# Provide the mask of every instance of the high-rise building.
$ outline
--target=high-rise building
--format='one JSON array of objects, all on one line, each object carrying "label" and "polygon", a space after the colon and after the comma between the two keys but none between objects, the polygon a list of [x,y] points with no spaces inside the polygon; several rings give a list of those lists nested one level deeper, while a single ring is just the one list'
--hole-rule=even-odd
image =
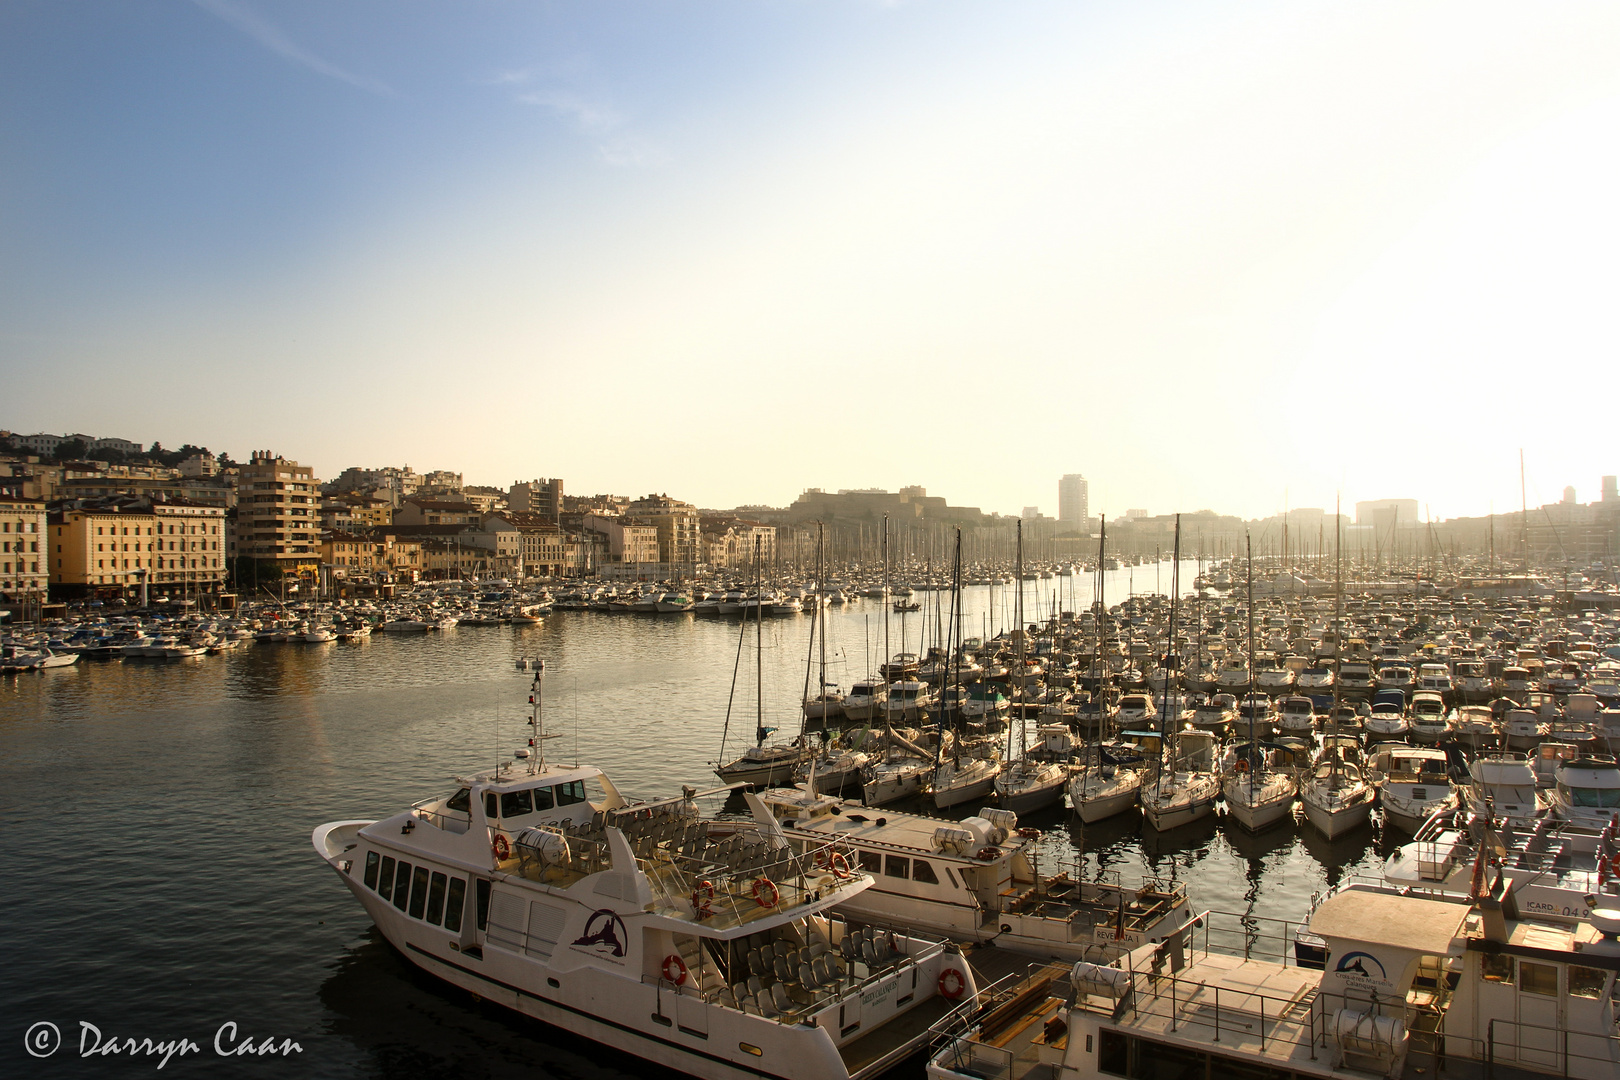
[{"label": "high-rise building", "polygon": [[235,553],[266,562],[275,561],[284,572],[296,574],[307,571],[318,572],[320,563],[318,483],[311,469],[267,451],[254,451],[250,462],[239,466]]},{"label": "high-rise building", "polygon": [[1617,502],[1617,477],[1612,475],[1601,477],[1601,501],[1608,503]]},{"label": "high-rise building", "polygon": [[1061,477],[1059,487],[1059,501],[1058,520],[1063,523],[1084,526],[1089,518],[1089,483],[1082,474],[1068,474]]}]

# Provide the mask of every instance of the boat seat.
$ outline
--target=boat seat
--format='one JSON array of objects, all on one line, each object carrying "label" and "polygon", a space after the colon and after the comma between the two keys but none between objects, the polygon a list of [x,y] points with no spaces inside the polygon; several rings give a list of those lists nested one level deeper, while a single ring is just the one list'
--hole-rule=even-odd
[{"label": "boat seat", "polygon": [[762,957],[761,951],[757,948],[752,948],[747,951],[746,956],[746,961],[747,967],[750,973],[758,973],[765,970],[765,963]]},{"label": "boat seat", "polygon": [[799,1005],[791,997],[785,984],[779,981],[770,988],[772,1003],[780,1013],[788,1015],[796,1015],[799,1010]]},{"label": "boat seat", "polygon": [[773,960],[773,972],[778,982],[791,982],[793,978],[793,971],[789,960],[781,955],[776,955]]},{"label": "boat seat", "polygon": [[815,975],[819,984],[826,985],[839,982],[840,974],[828,955],[823,954],[814,958],[809,966]]}]

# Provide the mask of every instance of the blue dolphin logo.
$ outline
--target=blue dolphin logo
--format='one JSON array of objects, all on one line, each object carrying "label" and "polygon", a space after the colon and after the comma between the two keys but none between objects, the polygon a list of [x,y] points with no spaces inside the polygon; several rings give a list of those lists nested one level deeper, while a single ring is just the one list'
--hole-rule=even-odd
[{"label": "blue dolphin logo", "polygon": [[[1339,973],[1370,979],[1387,980],[1385,968],[1376,957],[1364,952],[1351,952],[1340,958],[1335,970]],[[1370,971],[1368,965],[1378,970],[1376,976]]]}]

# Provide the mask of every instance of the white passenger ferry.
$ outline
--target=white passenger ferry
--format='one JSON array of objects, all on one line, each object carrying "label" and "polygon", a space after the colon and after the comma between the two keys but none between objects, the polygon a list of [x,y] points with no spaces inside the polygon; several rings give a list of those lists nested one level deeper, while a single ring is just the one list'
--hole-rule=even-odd
[{"label": "white passenger ferry", "polygon": [[858,932],[829,911],[872,886],[853,849],[833,836],[814,846],[789,846],[778,834],[700,818],[693,790],[661,803],[630,806],[598,768],[547,766],[539,757],[465,779],[454,793],[378,821],[337,821],[314,830],[313,846],[360,901],[381,932],[409,961],[465,990],[657,1064],[707,1078],[845,1079],[875,1076],[924,1045],[930,1025],[977,996],[972,973],[956,946],[906,933]]},{"label": "white passenger ferry", "polygon": [[848,852],[849,868],[872,875],[874,886],[841,901],[838,910],[855,920],[889,926],[912,927],[965,943],[993,942],[996,946],[1045,958],[1094,959],[1167,937],[1193,919],[1184,884],[1145,879],[1131,887],[1118,880],[1080,881],[1065,873],[1041,875],[1036,854],[1037,829],[1018,829],[1016,813],[994,808],[958,821],[866,808],[854,802],[821,795],[802,787],[769,790],[745,796],[762,828],[777,828],[796,850],[812,854],[834,844]]},{"label": "white passenger ferry", "polygon": [[1620,969],[1620,909],[1600,909],[1578,924],[1556,924],[1508,916],[1498,899],[1439,898],[1356,884],[1332,895],[1312,914],[1309,930],[1326,943],[1326,966],[1313,968],[1209,951],[1192,932],[1135,951],[1108,965],[1047,966],[990,988],[983,1012],[942,1027],[942,1047],[930,1056],[930,1080],[1087,1080],[1176,1077],[1308,1080],[1497,1075],[1539,1075],[1609,1080],[1620,1074],[1615,1001],[1616,976]]}]

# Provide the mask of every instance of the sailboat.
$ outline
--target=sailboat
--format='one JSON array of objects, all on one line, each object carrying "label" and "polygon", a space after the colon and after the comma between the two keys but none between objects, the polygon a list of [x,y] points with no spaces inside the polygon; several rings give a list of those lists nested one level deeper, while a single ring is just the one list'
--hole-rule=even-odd
[{"label": "sailboat", "polygon": [[[824,594],[825,580],[825,547],[824,524],[818,522],[817,569],[811,627],[812,650],[819,643],[820,654],[818,690],[814,696],[806,692],[803,708],[806,721],[818,721],[824,724],[828,721],[842,718],[845,714],[843,706],[845,696],[836,685],[828,683],[826,677],[826,618]],[[806,680],[808,684],[808,665]]]},{"label": "sailboat", "polygon": [[[1331,725],[1322,739],[1322,748],[1309,773],[1299,784],[1306,820],[1330,840],[1353,830],[1368,821],[1377,791],[1363,771],[1359,761],[1359,741],[1356,735],[1341,733]],[[1343,590],[1339,512],[1336,504],[1335,567],[1336,584],[1335,633],[1342,627],[1343,607]],[[1329,716],[1336,715],[1339,696],[1335,679],[1334,707]]]},{"label": "sailboat", "polygon": [[[1222,789],[1228,812],[1246,829],[1257,832],[1290,816],[1297,791],[1297,783],[1291,772],[1275,767],[1278,747],[1261,743],[1256,737],[1254,711],[1249,712],[1249,739],[1233,748],[1233,765],[1223,780]],[[1248,581],[1249,585],[1248,621],[1249,655],[1254,656],[1254,624],[1252,545],[1249,549]],[[1251,702],[1256,696],[1252,681],[1249,696]]]},{"label": "sailboat", "polygon": [[[1090,749],[1081,767],[1069,780],[1069,799],[1071,806],[1085,823],[1093,823],[1123,812],[1137,803],[1144,779],[1139,756],[1123,755],[1105,745],[1099,738]],[[1176,589],[1173,569],[1172,606],[1170,637],[1174,641],[1175,619],[1174,596]],[[1179,515],[1177,515],[1175,550],[1179,561]],[[1098,602],[1101,607],[1102,576],[1096,578],[1099,592]],[[1173,731],[1173,727],[1166,726],[1160,730]],[[1168,683],[1162,693],[1168,694]],[[1104,553],[1099,550],[1099,562]]]},{"label": "sailboat", "polygon": [[[1019,735],[1020,743],[1018,756],[1005,766],[993,784],[998,806],[1021,815],[1047,807],[1061,800],[1067,786],[1068,770],[1065,765],[1037,760],[1025,752],[1027,744],[1027,710],[1020,709]],[[1017,626],[1013,633],[1018,662],[1016,671],[1026,667],[1027,628],[1024,623],[1023,606],[1024,581],[1023,570],[1022,523],[1021,518],[1018,527],[1016,592]]]},{"label": "sailboat", "polygon": [[[949,757],[945,753],[945,735],[951,712],[941,710],[940,740],[932,773],[924,785],[938,809],[982,800],[992,793],[995,780],[1001,770],[1001,760],[997,741],[986,738],[967,740],[959,730],[951,741]],[[951,668],[955,685],[946,691],[960,704],[956,712],[964,729],[969,720],[968,705],[974,699],[965,695],[962,686],[964,646],[948,651],[955,656]],[[951,634],[957,633],[961,583],[961,534],[958,528],[953,574]],[[989,684],[974,684],[976,689]]]},{"label": "sailboat", "polygon": [[1189,729],[1165,736],[1165,760],[1156,777],[1143,786],[1139,796],[1146,822],[1156,831],[1164,832],[1212,815],[1221,792],[1221,782],[1215,767],[1216,735],[1208,731]]},{"label": "sailboat", "polygon": [[1326,736],[1323,748],[1298,786],[1306,820],[1330,840],[1350,832],[1368,821],[1374,802],[1374,790],[1357,762],[1350,759],[1357,744],[1354,736]]},{"label": "sailboat", "polygon": [[[716,768],[715,773],[727,783],[741,783],[753,786],[768,786],[790,782],[797,767],[804,757],[802,737],[789,744],[765,745],[765,739],[776,730],[765,726],[763,708],[763,639],[762,634],[763,606],[757,603],[754,607],[756,624],[756,741],[741,756]],[[762,565],[760,541],[755,538],[756,596],[762,594]],[[723,733],[721,754],[723,760],[725,737]],[[746,636],[746,618],[741,632]],[[739,639],[739,652],[743,645]]]}]

